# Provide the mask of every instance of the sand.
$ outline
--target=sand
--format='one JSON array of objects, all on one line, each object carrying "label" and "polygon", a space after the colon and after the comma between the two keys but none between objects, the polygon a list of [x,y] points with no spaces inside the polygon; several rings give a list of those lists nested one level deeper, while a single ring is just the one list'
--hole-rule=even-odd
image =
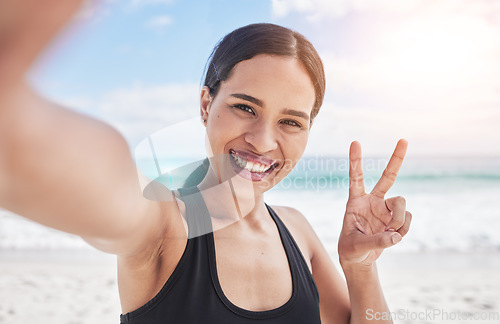
[{"label": "sand", "polygon": [[[107,255],[98,254],[63,252],[15,253],[0,252],[0,323],[5,324],[36,323],[67,324],[100,323],[119,323],[120,307],[116,280],[115,257]],[[435,253],[387,254],[381,256],[379,267],[381,282],[396,323],[500,323],[500,253]],[[375,313],[367,313],[367,316],[375,317]]]},{"label": "sand", "polygon": [[62,253],[59,257],[53,253],[42,252],[35,256],[21,257],[23,253],[0,258],[0,323],[7,324],[42,323],[60,324],[65,323],[71,324],[96,323],[119,323],[120,306],[117,286],[115,258],[111,256],[107,257],[90,257],[86,255],[70,255],[66,252]]},{"label": "sand", "polygon": [[379,262],[379,274],[386,298],[396,323],[500,323],[500,253],[496,252],[486,253],[435,253],[394,254],[382,256]]}]

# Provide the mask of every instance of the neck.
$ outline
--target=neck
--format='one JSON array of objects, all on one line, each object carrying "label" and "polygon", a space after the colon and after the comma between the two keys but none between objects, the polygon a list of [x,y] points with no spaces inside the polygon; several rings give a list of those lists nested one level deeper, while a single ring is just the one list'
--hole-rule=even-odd
[{"label": "neck", "polygon": [[198,186],[210,214],[212,220],[214,231],[240,220],[248,221],[259,220],[262,216],[267,214],[262,193],[255,192],[253,183],[238,176],[233,177],[221,183],[218,178],[210,168],[207,175]]}]

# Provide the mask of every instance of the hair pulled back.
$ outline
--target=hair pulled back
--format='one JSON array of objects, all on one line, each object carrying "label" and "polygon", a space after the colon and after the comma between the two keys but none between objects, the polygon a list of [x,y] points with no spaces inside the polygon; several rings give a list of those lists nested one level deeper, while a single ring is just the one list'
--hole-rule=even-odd
[{"label": "hair pulled back", "polygon": [[239,62],[250,59],[259,54],[265,54],[291,57],[296,59],[303,64],[306,69],[313,84],[315,92],[315,102],[310,117],[312,121],[318,113],[323,101],[325,90],[325,76],[322,62],[317,52],[311,43],[302,35],[292,30],[278,25],[267,23],[258,23],[249,25],[239,28],[228,34],[216,45],[210,56],[206,70],[204,85],[210,89],[210,94],[214,97],[216,96],[220,87],[221,83],[229,78],[234,67]]}]

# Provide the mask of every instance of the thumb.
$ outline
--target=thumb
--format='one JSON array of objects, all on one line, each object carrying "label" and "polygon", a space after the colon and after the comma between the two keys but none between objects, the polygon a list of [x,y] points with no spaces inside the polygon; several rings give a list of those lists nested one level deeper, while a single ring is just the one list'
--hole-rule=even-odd
[{"label": "thumb", "polygon": [[372,235],[359,235],[357,244],[358,244],[360,250],[365,250],[367,251],[379,249],[384,249],[392,246],[396,244],[402,240],[402,236],[398,232],[390,231],[385,232]]}]

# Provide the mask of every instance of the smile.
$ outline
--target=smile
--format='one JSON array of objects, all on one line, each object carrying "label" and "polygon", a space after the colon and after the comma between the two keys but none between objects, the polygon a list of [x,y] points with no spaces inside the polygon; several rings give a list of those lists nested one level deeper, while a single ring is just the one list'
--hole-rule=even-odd
[{"label": "smile", "polygon": [[245,159],[234,154],[231,154],[235,161],[237,165],[251,172],[257,172],[261,173],[267,171],[273,165],[264,165],[257,162],[252,162]]},{"label": "smile", "polygon": [[237,152],[231,148],[230,153],[232,164],[236,167],[236,171],[241,175],[246,178],[253,181],[260,181],[274,170],[278,163],[273,160],[271,160],[261,157],[254,156],[250,154],[243,152]]}]

